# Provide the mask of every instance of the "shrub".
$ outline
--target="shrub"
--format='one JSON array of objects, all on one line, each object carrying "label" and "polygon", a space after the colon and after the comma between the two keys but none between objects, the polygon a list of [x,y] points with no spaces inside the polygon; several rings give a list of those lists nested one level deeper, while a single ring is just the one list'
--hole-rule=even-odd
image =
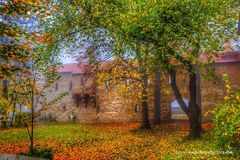
[{"label": "shrub", "polygon": [[216,146],[220,148],[224,151],[229,151],[233,152],[234,156],[240,156],[240,104],[240,91],[235,86],[234,88],[229,85],[229,80],[227,75],[224,75],[224,79],[227,93],[225,97],[224,98],[224,102],[218,105],[215,111],[213,112],[215,116],[214,119],[215,126],[214,128],[215,130]]},{"label": "shrub", "polygon": [[51,160],[53,159],[53,155],[52,150],[51,148],[40,148],[39,146],[35,146],[35,147],[30,146],[29,148],[29,152],[28,155],[31,156],[35,157],[46,158]]},{"label": "shrub", "polygon": [[14,125],[17,126],[25,126],[26,122],[27,124],[31,122],[31,113],[25,112],[21,112],[23,113],[19,113],[15,115],[15,120]]}]

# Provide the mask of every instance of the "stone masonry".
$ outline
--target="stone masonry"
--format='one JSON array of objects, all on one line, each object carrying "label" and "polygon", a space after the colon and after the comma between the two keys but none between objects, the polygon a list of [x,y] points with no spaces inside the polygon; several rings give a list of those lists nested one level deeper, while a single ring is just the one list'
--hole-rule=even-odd
[{"label": "stone masonry", "polygon": [[[119,92],[118,88],[113,89],[110,94],[104,94],[96,92],[97,88],[94,87],[95,91],[88,88],[95,84],[95,81],[92,77],[81,72],[81,69],[77,68],[77,64],[69,64],[62,66],[64,67],[59,73],[61,76],[60,80],[49,90],[49,99],[63,92],[68,92],[69,94],[56,104],[48,108],[43,114],[50,114],[56,117],[58,121],[75,121],[83,123],[98,123],[118,122],[141,121],[141,105],[138,111],[136,113],[135,105],[123,105],[122,101],[125,100],[120,96],[115,96],[114,92]],[[225,89],[223,81],[221,80],[223,74],[228,74],[232,85],[240,85],[240,58],[239,60],[229,61],[218,61],[214,64],[207,66],[210,68],[214,68],[219,81],[215,82],[204,79],[202,71],[200,71],[201,75],[201,100],[203,120],[209,120],[210,117],[204,114],[215,107],[214,106],[222,101],[225,93]],[[170,88],[170,83],[166,75],[165,78],[162,82],[162,86],[168,89],[161,92],[161,117],[163,121],[171,121],[171,104],[175,99],[175,98]],[[180,68],[177,73],[177,83],[184,99],[189,97],[188,90],[188,77]],[[149,111],[150,119],[153,119],[153,104],[149,104]],[[76,94],[78,94],[80,98],[78,107],[76,103]],[[84,102],[84,94],[88,101],[87,107]]]}]

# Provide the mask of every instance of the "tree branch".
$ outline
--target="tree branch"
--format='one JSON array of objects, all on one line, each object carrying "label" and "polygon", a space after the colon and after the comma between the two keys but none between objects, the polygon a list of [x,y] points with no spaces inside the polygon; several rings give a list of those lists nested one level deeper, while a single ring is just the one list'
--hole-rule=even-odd
[{"label": "tree branch", "polygon": [[188,107],[185,103],[180,92],[176,83],[176,71],[174,70],[173,69],[170,73],[171,83],[171,87],[175,96],[176,99],[180,105],[180,106],[187,115],[189,118],[190,116],[190,111]]}]

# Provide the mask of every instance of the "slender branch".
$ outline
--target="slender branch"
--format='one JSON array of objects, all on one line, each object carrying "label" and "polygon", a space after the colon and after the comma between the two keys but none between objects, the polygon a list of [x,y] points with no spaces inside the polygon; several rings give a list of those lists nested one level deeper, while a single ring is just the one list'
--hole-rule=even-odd
[{"label": "slender branch", "polygon": [[29,129],[28,125],[24,120],[23,123],[24,123],[28,133],[30,140],[32,139]]}]

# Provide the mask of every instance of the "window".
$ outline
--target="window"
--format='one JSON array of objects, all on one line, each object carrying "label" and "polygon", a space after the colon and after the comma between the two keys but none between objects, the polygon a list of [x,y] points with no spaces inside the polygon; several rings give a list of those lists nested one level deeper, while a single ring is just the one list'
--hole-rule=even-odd
[{"label": "window", "polygon": [[[185,113],[181,108],[180,105],[177,100],[173,100],[175,101],[172,101],[170,105],[171,105],[171,115],[172,119],[187,119],[187,117]],[[188,107],[189,101],[188,99],[183,99],[184,102]]]},{"label": "window", "polygon": [[108,87],[110,83],[107,79],[106,83],[106,87]]},{"label": "window", "polygon": [[171,77],[169,75],[169,82],[167,83],[171,84]]},{"label": "window", "polygon": [[72,84],[73,86],[72,82],[71,80],[69,89],[71,92],[72,88]]},{"label": "window", "polygon": [[148,80],[148,84],[151,84],[151,80],[149,78]]},{"label": "window", "polygon": [[125,85],[128,86],[129,86],[130,83],[128,78],[125,82]]},{"label": "window", "polygon": [[84,85],[84,80],[82,76],[81,81],[81,85]]},{"label": "window", "polygon": [[58,91],[58,83],[56,83],[55,86],[55,91]]},{"label": "window", "polygon": [[[180,108],[180,105],[177,100],[173,100],[175,101],[172,101],[171,106],[173,108]],[[186,105],[188,106],[189,102],[189,100],[184,98],[183,100]]]},{"label": "window", "polygon": [[139,113],[140,111],[140,107],[137,103],[134,108],[135,108],[135,113]]}]

